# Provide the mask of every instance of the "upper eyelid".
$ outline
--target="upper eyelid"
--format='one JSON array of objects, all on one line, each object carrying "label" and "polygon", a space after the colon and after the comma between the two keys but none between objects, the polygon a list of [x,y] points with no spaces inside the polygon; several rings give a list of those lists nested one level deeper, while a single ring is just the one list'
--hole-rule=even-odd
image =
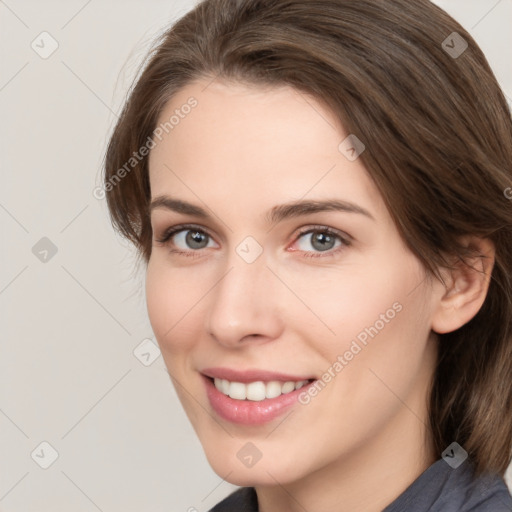
[{"label": "upper eyelid", "polygon": [[[349,243],[353,241],[353,237],[344,231],[322,224],[311,224],[295,229],[294,233],[296,232],[293,239],[294,243],[299,237],[316,231],[321,232],[323,231],[330,232],[334,235],[339,237],[344,242]],[[171,238],[179,233],[183,231],[196,230],[202,232],[218,243],[215,239],[216,237],[212,235],[208,229],[196,224],[190,224],[187,223],[183,224],[179,224],[166,228],[158,238],[162,239],[166,238],[167,233],[172,233]]]},{"label": "upper eyelid", "polygon": [[162,230],[161,234],[159,238],[165,238],[168,232],[173,234],[170,236],[174,236],[179,233],[183,231],[189,231],[196,230],[204,233],[210,237],[210,238],[215,239],[215,236],[212,235],[209,230],[205,228],[198,225],[192,224],[180,224],[171,226]]}]

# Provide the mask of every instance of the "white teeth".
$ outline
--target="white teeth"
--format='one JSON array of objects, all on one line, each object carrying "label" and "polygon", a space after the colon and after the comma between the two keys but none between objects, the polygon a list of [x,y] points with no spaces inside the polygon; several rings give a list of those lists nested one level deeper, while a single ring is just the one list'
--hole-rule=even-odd
[{"label": "white teeth", "polygon": [[241,400],[260,401],[271,398],[275,398],[283,394],[289,393],[304,386],[309,381],[305,380],[295,382],[289,381],[283,383],[278,381],[270,381],[266,383],[262,381],[251,382],[247,384],[238,382],[231,382],[225,379],[214,378],[214,382],[216,389],[233,399]]},{"label": "white teeth", "polygon": [[229,390],[230,384],[228,380],[222,379],[221,384],[222,387],[220,388],[224,394],[228,395],[229,394]]},{"label": "white teeth", "polygon": [[247,397],[247,387],[245,384],[237,382],[231,382],[229,388],[229,393],[228,393],[231,398],[241,400],[245,400]]},{"label": "white teeth", "polygon": [[283,394],[288,393],[294,390],[295,388],[295,383],[291,381],[287,381],[289,382],[285,382],[282,387],[282,392]]},{"label": "white teeth", "polygon": [[249,400],[256,401],[260,401],[266,399],[266,388],[265,384],[261,381],[257,381],[246,385],[247,390],[246,397]]},{"label": "white teeth", "polygon": [[280,382],[275,381],[271,381],[266,384],[266,398],[274,398],[280,396],[282,393],[282,386]]}]

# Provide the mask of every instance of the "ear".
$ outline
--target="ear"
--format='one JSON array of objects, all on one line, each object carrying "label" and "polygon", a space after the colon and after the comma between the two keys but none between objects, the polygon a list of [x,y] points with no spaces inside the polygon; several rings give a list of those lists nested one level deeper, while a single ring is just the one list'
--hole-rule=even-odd
[{"label": "ear", "polygon": [[495,258],[495,246],[491,240],[479,238],[474,237],[464,237],[462,240],[465,245],[476,248],[480,255],[467,260],[467,266],[461,261],[457,262],[455,270],[446,270],[445,285],[438,283],[441,287],[432,316],[432,330],[440,334],[454,331],[468,322],[477,314],[486,298]]}]

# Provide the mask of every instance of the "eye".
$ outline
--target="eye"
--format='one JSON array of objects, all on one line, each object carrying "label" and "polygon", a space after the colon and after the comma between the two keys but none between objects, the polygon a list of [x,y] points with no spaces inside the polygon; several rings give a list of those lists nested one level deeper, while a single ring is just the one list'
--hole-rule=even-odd
[{"label": "eye", "polygon": [[[323,257],[326,252],[326,256],[332,256],[350,245],[349,235],[343,236],[339,233],[325,226],[315,226],[299,233],[297,239],[297,243],[299,250],[305,252],[304,257]],[[313,251],[307,250],[312,247]]]},{"label": "eye", "polygon": [[[323,257],[332,256],[343,250],[351,244],[351,237],[348,235],[344,235],[326,226],[315,226],[301,231],[297,236],[294,243],[298,245],[299,249],[292,249],[292,252],[298,251],[304,253],[303,257]],[[179,225],[168,228],[156,242],[165,245],[171,245],[170,252],[190,257],[197,257],[201,256],[201,249],[203,249],[214,246],[212,237],[204,230],[193,225]],[[309,250],[312,246],[313,250]]]},{"label": "eye", "polygon": [[[168,244],[174,246],[170,250],[174,253],[182,254],[188,256],[195,256],[194,253],[201,249],[203,249],[212,246],[207,244],[209,239],[210,243],[212,240],[210,236],[207,232],[192,225],[179,225],[167,229],[160,238],[155,241],[164,245]],[[177,249],[173,248],[177,245]]]}]

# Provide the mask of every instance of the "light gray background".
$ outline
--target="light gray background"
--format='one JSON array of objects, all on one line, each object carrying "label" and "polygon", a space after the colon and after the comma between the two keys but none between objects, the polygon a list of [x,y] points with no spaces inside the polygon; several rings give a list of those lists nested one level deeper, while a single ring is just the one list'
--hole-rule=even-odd
[{"label": "light gray background", "polygon": [[[73,1],[0,0],[0,147],[2,178],[0,192],[0,224],[2,244],[0,268],[0,327],[0,512],[84,511],[206,511],[235,488],[212,472],[169,380],[161,356],[146,367],[136,355],[142,341],[152,337],[143,294],[143,276],[133,274],[134,251],[111,230],[104,200],[96,200],[91,191],[100,183],[100,169],[106,143],[132,78],[153,38],[172,21],[194,6],[192,0],[111,0]],[[467,28],[484,50],[507,96],[512,98],[512,0],[437,0],[439,4]],[[43,30],[49,32],[60,46],[48,59],[41,58],[30,46]],[[31,250],[45,236],[57,247],[57,253],[43,262]],[[48,442],[59,456],[46,470],[39,465],[51,462],[51,449],[41,443]],[[512,488],[512,473],[509,467],[508,483]]]}]

